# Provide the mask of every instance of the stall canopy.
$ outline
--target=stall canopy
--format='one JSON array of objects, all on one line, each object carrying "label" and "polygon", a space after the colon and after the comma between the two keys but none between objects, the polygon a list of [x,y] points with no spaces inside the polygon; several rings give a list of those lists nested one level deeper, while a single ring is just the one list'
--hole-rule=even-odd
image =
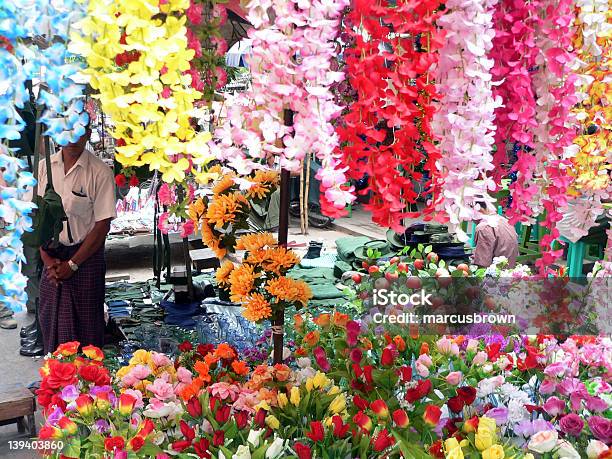
[{"label": "stall canopy", "polygon": [[252,48],[252,40],[248,39],[242,39],[234,44],[228,51],[225,56],[226,64],[230,67],[248,67],[246,60],[246,56],[251,52]]}]

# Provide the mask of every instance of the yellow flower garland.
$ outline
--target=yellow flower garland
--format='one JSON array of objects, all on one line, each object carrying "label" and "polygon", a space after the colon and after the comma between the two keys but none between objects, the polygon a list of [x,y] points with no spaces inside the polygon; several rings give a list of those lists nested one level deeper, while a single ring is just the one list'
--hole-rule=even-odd
[{"label": "yellow flower garland", "polygon": [[[185,8],[189,8],[189,0],[168,0],[161,6],[159,0],[90,0],[87,17],[80,23],[80,32],[72,35],[72,50],[86,58],[89,68],[85,71],[90,77],[90,85],[98,91],[103,111],[112,118],[112,136],[118,140],[116,158],[124,167],[148,165],[151,170],[158,169],[162,174],[162,179],[167,182],[183,182],[187,174],[193,173],[197,178],[204,172],[200,169],[212,159],[207,144],[212,136],[207,132],[196,133],[190,123],[195,101],[203,95],[191,87],[190,62],[194,57],[194,51],[187,47]],[[118,56],[129,56],[130,60],[118,59]]]}]

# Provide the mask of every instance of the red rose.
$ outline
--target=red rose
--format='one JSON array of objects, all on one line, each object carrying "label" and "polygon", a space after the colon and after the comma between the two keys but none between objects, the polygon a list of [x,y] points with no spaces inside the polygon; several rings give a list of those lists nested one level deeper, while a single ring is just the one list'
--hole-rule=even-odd
[{"label": "red rose", "polygon": [[442,449],[442,444],[441,440],[437,440],[436,442],[431,445],[429,449],[429,453],[434,457],[437,458],[442,459],[445,457]]},{"label": "red rose", "polygon": [[186,406],[188,413],[194,418],[199,418],[202,414],[202,407],[200,401],[198,397],[194,396],[189,399]]},{"label": "red rose", "polygon": [[211,454],[208,450],[210,445],[210,442],[205,438],[201,438],[201,439],[194,443],[193,446],[196,453],[200,458],[209,459],[211,458]]},{"label": "red rose", "polygon": [[76,372],[77,372],[75,365],[71,363],[63,363],[56,360],[49,360],[49,373],[46,379],[47,386],[51,389],[59,389],[77,382]]},{"label": "red rose", "polygon": [[413,403],[429,394],[432,388],[432,384],[430,380],[426,379],[427,380],[419,380],[416,387],[407,390],[405,397],[405,400],[409,402],[409,403]]},{"label": "red rose", "polygon": [[392,416],[393,420],[398,427],[403,428],[407,428],[409,424],[409,419],[407,413],[402,409],[396,409],[392,414]]},{"label": "red rose", "polygon": [[130,187],[137,187],[139,184],[140,183],[138,178],[135,174],[131,176],[130,179],[129,183]]},{"label": "red rose", "polygon": [[239,429],[242,429],[246,427],[248,420],[248,414],[244,411],[239,411],[234,414],[234,418]]},{"label": "red rose", "polygon": [[197,353],[204,357],[208,354],[214,352],[215,347],[211,344],[198,344],[197,348]]},{"label": "red rose", "polygon": [[325,436],[323,426],[320,421],[310,421],[310,431],[306,433],[307,437],[311,439],[314,443],[318,442],[323,441]]},{"label": "red rose", "polygon": [[125,175],[121,174],[117,174],[115,177],[115,181],[116,185],[120,188],[122,188],[126,186],[127,182]]},{"label": "red rose", "polygon": [[79,368],[78,371],[79,376],[85,380],[93,383],[98,386],[102,386],[110,384],[110,376],[108,372],[105,368],[94,365],[84,365]]},{"label": "red rose", "polygon": [[213,444],[214,446],[218,446],[223,445],[224,441],[224,433],[222,430],[218,430],[214,432],[213,439]]},{"label": "red rose", "polygon": [[353,348],[350,352],[349,356],[351,360],[352,361],[357,364],[361,362],[363,355],[362,351],[358,348]]},{"label": "red rose", "polygon": [[399,376],[401,377],[401,381],[405,383],[406,382],[411,381],[412,377],[412,368],[408,366],[402,366],[399,370]]},{"label": "red rose", "polygon": [[370,407],[375,414],[380,418],[386,418],[389,416],[389,412],[387,404],[381,399],[377,399],[371,403]]},{"label": "red rose", "polygon": [[364,399],[358,395],[353,396],[353,402],[356,407],[360,410],[365,410],[367,409],[369,405],[368,401]]},{"label": "red rose", "polygon": [[462,398],[466,405],[470,405],[475,401],[477,392],[476,389],[470,386],[463,386],[465,387],[458,388],[457,391],[457,395],[461,398]]},{"label": "red rose", "polygon": [[145,441],[144,440],[141,436],[136,436],[130,440],[129,444],[132,450],[136,452],[140,450],[144,445]]},{"label": "red rose", "polygon": [[125,444],[125,440],[120,436],[117,436],[113,437],[105,438],[104,442],[104,446],[106,451],[112,452],[116,450],[121,450],[124,448]]},{"label": "red rose", "polygon": [[297,442],[294,445],[293,449],[294,449],[298,457],[298,459],[312,459],[312,455],[311,448],[303,443]]},{"label": "red rose", "polygon": [[185,341],[178,346],[180,347],[178,347],[181,352],[188,352],[192,350],[193,349],[193,345],[188,341]]},{"label": "red rose", "polygon": [[[446,423],[444,427],[448,432],[451,436],[457,432],[458,431],[458,427],[456,425],[455,421],[457,418],[453,419],[447,419]],[[461,421],[461,418],[459,418],[459,421]]]},{"label": "red rose", "polygon": [[373,367],[370,365],[368,365],[363,367],[363,373],[367,383],[370,384],[373,382],[373,379],[372,375]]},{"label": "red rose", "polygon": [[374,450],[378,452],[382,451],[391,446],[394,442],[393,437],[389,435],[386,428],[379,433],[374,442],[373,446]]},{"label": "red rose", "polygon": [[459,396],[454,396],[449,399],[447,403],[449,409],[454,412],[458,413],[462,411],[464,406],[465,406],[465,401]]},{"label": "red rose", "polygon": [[369,432],[372,428],[372,422],[370,418],[362,411],[359,411],[353,418],[353,422],[363,430]]},{"label": "red rose", "polygon": [[387,367],[392,366],[394,362],[394,358],[393,353],[389,348],[385,348],[382,352],[381,361],[381,365]]}]

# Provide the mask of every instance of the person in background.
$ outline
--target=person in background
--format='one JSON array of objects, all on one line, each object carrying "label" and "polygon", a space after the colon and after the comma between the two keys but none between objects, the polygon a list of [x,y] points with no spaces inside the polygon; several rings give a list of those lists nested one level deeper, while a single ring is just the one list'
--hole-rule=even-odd
[{"label": "person in background", "polygon": [[485,221],[478,223],[475,232],[475,237],[474,242],[475,246],[472,263],[481,267],[488,267],[493,263],[493,258],[502,256],[507,258],[510,269],[515,267],[518,254],[518,236],[514,227],[503,216],[495,214],[489,210],[483,211],[489,214],[492,219],[497,222],[495,226]]},{"label": "person in background", "polygon": [[[70,341],[78,341],[83,345],[103,346],[105,325],[104,317],[105,279],[106,269],[104,248],[111,221],[116,216],[115,203],[115,184],[112,170],[85,148],[91,133],[89,126],[84,135],[76,142],[63,147],[61,151],[51,156],[52,179],[55,190],[61,197],[67,219],[60,237],[60,245],[56,248],[42,247],[40,252],[44,267],[40,284],[39,318],[43,337],[44,353],[53,352],[59,344]],[[47,176],[45,162],[40,162],[38,195],[45,194]]]}]

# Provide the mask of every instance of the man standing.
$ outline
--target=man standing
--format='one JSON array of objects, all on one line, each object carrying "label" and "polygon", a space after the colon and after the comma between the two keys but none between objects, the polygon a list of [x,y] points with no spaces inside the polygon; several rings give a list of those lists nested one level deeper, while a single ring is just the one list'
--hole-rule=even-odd
[{"label": "man standing", "polygon": [[509,223],[507,219],[499,215],[492,215],[492,211],[484,211],[489,214],[491,219],[496,220],[495,225],[483,221],[478,224],[475,231],[475,247],[473,255],[473,263],[481,267],[488,267],[493,263],[493,258],[502,256],[507,258],[509,267],[514,269],[518,255],[518,237],[515,228]]},{"label": "man standing", "polygon": [[[115,203],[115,185],[112,170],[85,148],[91,132],[88,127],[86,133],[76,142],[63,147],[61,151],[51,156],[51,178],[55,190],[61,197],[67,220],[61,233],[59,247],[42,247],[40,251],[44,267],[40,285],[39,315],[45,353],[54,351],[59,344],[70,341],[78,341],[85,345],[92,344],[98,346],[103,346],[105,324],[103,307],[105,294],[105,277],[106,269],[104,253],[105,240],[110,228],[110,222],[116,216]],[[46,164],[42,162],[39,169],[38,195],[45,194],[47,178]]]}]

